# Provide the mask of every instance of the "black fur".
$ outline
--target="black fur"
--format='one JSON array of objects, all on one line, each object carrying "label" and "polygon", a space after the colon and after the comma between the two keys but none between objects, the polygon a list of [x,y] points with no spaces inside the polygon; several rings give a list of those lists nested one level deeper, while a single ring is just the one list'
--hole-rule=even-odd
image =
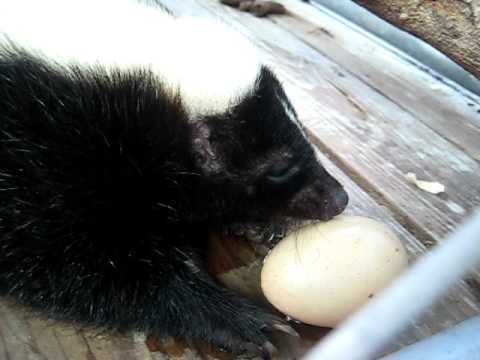
[{"label": "black fur", "polygon": [[233,350],[269,350],[268,336],[273,329],[286,329],[279,320],[258,306],[222,287],[209,276],[204,265],[207,233],[237,223],[278,223],[287,218],[326,219],[342,211],[347,202],[341,186],[316,162],[313,150],[296,125],[288,119],[281,102],[288,102],[278,81],[268,69],[262,69],[255,88],[228,112],[199,119],[188,119],[180,98],[170,95],[152,73],[139,69],[128,72],[108,72],[100,66],[88,69],[53,65],[20,50],[4,48],[0,58],[0,291],[15,298],[21,303],[52,317],[114,330],[142,330],[159,336],[169,335],[203,339]]}]

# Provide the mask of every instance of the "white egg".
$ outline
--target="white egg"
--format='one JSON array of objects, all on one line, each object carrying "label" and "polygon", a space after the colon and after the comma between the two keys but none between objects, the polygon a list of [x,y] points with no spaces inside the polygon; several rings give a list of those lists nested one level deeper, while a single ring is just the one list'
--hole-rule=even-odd
[{"label": "white egg", "polygon": [[261,275],[261,286],[266,298],[280,311],[307,324],[329,327],[334,327],[371,298],[387,285],[408,266],[408,259],[404,246],[387,226],[371,219],[357,216],[340,216],[330,221],[307,226],[290,235],[277,244],[264,262]]}]

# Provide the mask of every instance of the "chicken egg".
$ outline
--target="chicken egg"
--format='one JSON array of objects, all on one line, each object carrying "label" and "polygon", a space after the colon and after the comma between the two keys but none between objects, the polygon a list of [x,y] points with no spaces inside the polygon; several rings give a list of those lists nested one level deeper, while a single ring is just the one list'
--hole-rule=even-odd
[{"label": "chicken egg", "polygon": [[291,317],[308,324],[326,327],[334,327],[384,288],[408,266],[408,260],[406,251],[402,243],[386,225],[366,217],[354,216],[340,216],[329,221],[306,226],[288,236],[275,246],[264,262],[261,274],[261,286],[265,296],[277,309]]}]

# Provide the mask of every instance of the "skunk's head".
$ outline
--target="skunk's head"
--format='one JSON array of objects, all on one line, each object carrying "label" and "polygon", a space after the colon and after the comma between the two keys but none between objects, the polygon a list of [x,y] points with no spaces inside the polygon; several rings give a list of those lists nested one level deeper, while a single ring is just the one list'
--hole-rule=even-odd
[{"label": "skunk's head", "polygon": [[347,205],[348,197],[342,186],[325,170],[316,157],[314,150],[297,118],[296,113],[284,92],[280,83],[271,71],[265,67],[261,67],[254,86],[239,99],[236,104],[224,112],[206,116],[194,123],[194,148],[196,163],[209,182],[208,201],[210,214],[224,223],[256,223],[273,224],[282,222],[287,219],[308,220],[327,220],[341,213]]},{"label": "skunk's head", "polygon": [[188,113],[193,131],[193,148],[196,165],[207,181],[207,188],[199,187],[196,195],[200,206],[208,205],[203,213],[223,224],[235,222],[259,222],[263,223],[282,222],[288,218],[306,220],[329,219],[343,211],[349,199],[342,187],[320,164],[296,114],[281,85],[271,70],[261,64],[257,51],[247,39],[220,24],[193,19],[182,19],[177,22],[187,36],[182,40],[190,45],[182,47],[183,56],[177,58],[169,77],[178,86],[179,94]]}]

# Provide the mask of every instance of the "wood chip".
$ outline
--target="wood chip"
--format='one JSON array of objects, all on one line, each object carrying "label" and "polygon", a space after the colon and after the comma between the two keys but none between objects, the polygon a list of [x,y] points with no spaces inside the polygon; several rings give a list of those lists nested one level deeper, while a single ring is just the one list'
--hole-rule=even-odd
[{"label": "wood chip", "polygon": [[419,181],[415,173],[410,172],[405,175],[405,176],[407,180],[416,185],[420,189],[433,194],[437,194],[445,192],[445,186],[439,182],[435,182],[420,180]]}]

